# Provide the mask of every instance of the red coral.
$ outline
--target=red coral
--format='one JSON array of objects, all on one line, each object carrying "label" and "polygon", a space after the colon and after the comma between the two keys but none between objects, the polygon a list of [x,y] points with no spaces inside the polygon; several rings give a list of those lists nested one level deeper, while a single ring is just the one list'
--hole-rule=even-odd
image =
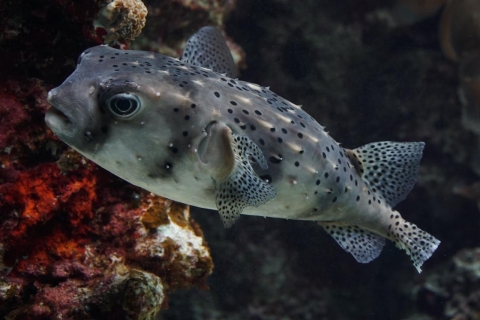
[{"label": "red coral", "polygon": [[[4,246],[4,263],[12,269],[10,273],[4,276],[8,283],[20,283],[20,292],[28,291],[29,285],[34,284],[38,293],[32,296],[27,308],[16,308],[13,312],[21,312],[26,319],[50,318],[54,316],[71,317],[76,312],[84,313],[83,305],[88,304],[94,305],[107,303],[114,305],[122,301],[121,290],[115,280],[120,276],[115,266],[133,264],[140,270],[144,269],[159,275],[170,290],[195,284],[204,287],[204,281],[211,272],[213,265],[209,256],[185,257],[176,252],[178,246],[171,240],[153,245],[163,245],[167,253],[164,259],[136,254],[132,249],[136,243],[137,239],[146,235],[140,218],[153,201],[159,206],[172,206],[157,212],[169,212],[171,222],[178,220],[179,212],[186,210],[185,206],[171,205],[171,201],[164,201],[132,186],[127,185],[94,165],[87,162],[80,169],[66,173],[62,172],[55,163],[41,164],[32,169],[20,172],[12,182],[0,184],[0,212],[10,212],[1,218],[0,241]],[[141,196],[140,206],[135,206],[135,202],[125,202],[133,193]],[[9,303],[12,309],[19,300],[0,296],[0,300]],[[195,234],[188,217],[182,224],[184,228]],[[98,288],[85,296],[82,287]],[[117,312],[115,317],[125,317]],[[154,228],[149,234],[156,233]]]},{"label": "red coral", "polygon": [[[72,239],[60,229],[55,229],[48,225],[55,215],[68,215],[68,223],[72,229],[78,227],[83,220],[93,218],[92,205],[96,197],[95,190],[96,178],[91,171],[84,169],[72,175],[67,176],[63,174],[55,163],[39,165],[34,169],[19,173],[15,182],[0,185],[0,190],[3,200],[0,204],[0,210],[4,212],[11,212],[10,217],[4,221],[0,234],[6,250],[5,262],[13,265],[15,261],[19,261],[16,270],[20,272],[25,272],[25,266],[45,265],[51,263],[51,259],[47,259],[45,255],[69,259],[78,255],[84,249],[79,249],[77,239]],[[42,242],[34,241],[42,238]],[[83,231],[81,227],[77,232]],[[28,255],[28,258],[21,258]]]}]

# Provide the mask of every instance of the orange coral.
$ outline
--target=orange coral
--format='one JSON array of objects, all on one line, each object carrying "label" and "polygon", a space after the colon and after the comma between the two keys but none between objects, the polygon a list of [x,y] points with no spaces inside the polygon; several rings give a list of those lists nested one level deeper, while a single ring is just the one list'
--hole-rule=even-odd
[{"label": "orange coral", "polygon": [[16,181],[8,190],[3,192],[4,201],[2,206],[9,206],[18,212],[18,216],[15,228],[9,232],[8,239],[14,242],[18,245],[22,242],[26,242],[25,238],[30,228],[49,221],[57,212],[62,204],[68,204],[70,219],[71,226],[77,226],[83,218],[93,218],[92,208],[92,204],[96,197],[95,190],[96,182],[96,178],[91,172],[85,171],[83,176],[78,174],[67,178],[58,168],[55,163],[41,165],[32,170],[26,171],[19,174]]}]

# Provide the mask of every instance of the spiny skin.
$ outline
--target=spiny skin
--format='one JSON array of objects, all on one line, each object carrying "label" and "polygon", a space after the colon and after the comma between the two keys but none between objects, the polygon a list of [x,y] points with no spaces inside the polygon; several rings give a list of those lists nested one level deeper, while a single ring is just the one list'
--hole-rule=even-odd
[{"label": "spiny skin", "polygon": [[[134,184],[171,199],[201,207],[215,209],[214,183],[209,172],[195,171],[196,160],[191,154],[197,139],[209,124],[215,121],[225,123],[235,133],[248,136],[259,146],[268,162],[268,170],[255,169],[261,178],[267,179],[277,192],[277,198],[256,209],[247,209],[242,213],[294,219],[323,220],[338,220],[338,209],[353,201],[357,195],[363,196],[359,206],[368,201],[365,187],[346,154],[312,117],[298,107],[267,89],[254,84],[228,78],[206,69],[187,65],[167,56],[139,51],[121,51],[105,46],[91,48],[83,55],[75,73],[60,87],[52,93],[52,103],[56,105],[55,99],[86,100],[88,105],[78,105],[63,111],[66,115],[85,122],[78,126],[85,132],[91,132],[90,140],[82,133],[69,138],[57,133],[65,141],[96,162]],[[112,119],[102,108],[102,96],[122,90],[133,92],[147,101],[148,107],[128,122]],[[119,145],[111,141],[113,136],[121,137]],[[352,182],[349,178],[350,174],[356,178]],[[88,95],[91,86],[95,91]],[[346,187],[352,191],[344,193]],[[91,118],[83,119],[88,114]]]},{"label": "spiny skin", "polygon": [[[46,118],[47,123],[62,140],[101,166],[132,183],[167,198],[203,208],[216,209],[215,181],[228,176],[235,160],[232,156],[228,135],[248,137],[260,150],[269,167],[257,165],[262,155],[254,158],[253,171],[274,189],[277,197],[257,207],[247,206],[242,214],[325,222],[324,226],[345,249],[355,255],[349,245],[340,243],[348,235],[337,225],[327,228],[329,221],[356,227],[393,240],[400,246],[404,245],[396,226],[404,221],[374,188],[376,182],[371,181],[372,187],[362,180],[360,170],[375,171],[362,166],[360,150],[345,150],[310,116],[299,107],[275,94],[267,88],[246,82],[232,79],[201,67],[191,65],[163,55],[139,51],[122,51],[100,45],[84,52],[74,73],[61,86],[49,92],[49,101],[55,107]],[[138,97],[141,108],[133,117],[126,119],[113,116],[106,105],[109,97],[122,92]],[[389,143],[381,144],[370,147],[391,154],[401,150]],[[438,245],[438,241],[430,236],[433,243],[416,267],[430,256]],[[384,243],[378,242],[379,249],[362,261],[356,255],[357,261],[368,262],[378,255]],[[408,147],[418,149],[421,157],[422,142]],[[407,194],[413,184],[408,182],[406,188]]]}]

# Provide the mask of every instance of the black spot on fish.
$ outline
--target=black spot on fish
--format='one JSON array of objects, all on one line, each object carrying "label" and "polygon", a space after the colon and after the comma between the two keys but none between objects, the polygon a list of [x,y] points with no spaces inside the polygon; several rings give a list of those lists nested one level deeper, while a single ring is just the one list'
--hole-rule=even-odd
[{"label": "black spot on fish", "polygon": [[277,155],[279,156],[272,156],[269,158],[270,162],[275,163],[273,164],[277,164],[281,163],[282,159],[281,155]]}]

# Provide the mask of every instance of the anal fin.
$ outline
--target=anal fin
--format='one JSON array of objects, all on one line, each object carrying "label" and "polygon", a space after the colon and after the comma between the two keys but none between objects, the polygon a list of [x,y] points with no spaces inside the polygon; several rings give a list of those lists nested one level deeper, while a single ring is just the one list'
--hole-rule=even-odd
[{"label": "anal fin", "polygon": [[335,240],[345,251],[351,253],[356,260],[361,263],[367,263],[378,257],[382,250],[385,244],[385,238],[357,226],[338,222],[323,222],[317,221]]},{"label": "anal fin", "polygon": [[254,171],[250,163],[250,157],[254,159],[260,165],[262,169],[267,169],[268,165],[260,149],[255,143],[245,136],[239,136],[232,133],[231,146],[235,163],[229,175],[216,181],[215,195],[217,208],[219,212],[224,225],[227,228],[232,226],[239,217],[244,208],[250,206],[257,207],[276,197],[275,188],[262,180]]}]

